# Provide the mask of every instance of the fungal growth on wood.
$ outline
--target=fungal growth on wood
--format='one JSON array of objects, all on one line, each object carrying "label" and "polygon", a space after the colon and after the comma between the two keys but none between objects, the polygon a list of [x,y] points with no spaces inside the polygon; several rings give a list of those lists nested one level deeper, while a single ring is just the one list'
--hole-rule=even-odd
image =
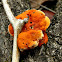
[{"label": "fungal growth on wood", "polygon": [[[23,21],[23,19],[28,17],[29,16],[28,22],[26,23],[25,24],[22,29],[21,33],[18,35],[17,44],[20,50],[21,51],[33,48],[39,46],[40,46],[45,43],[45,45],[48,41],[48,37],[46,33],[45,32],[48,27],[49,27],[50,23],[50,19],[46,16],[45,15],[42,11],[33,9],[32,10],[28,10],[17,16],[15,17],[18,19],[22,19]],[[9,24],[8,28],[11,35],[13,36],[14,35],[13,31],[14,32],[13,28],[11,24]],[[37,36],[38,36],[38,37],[37,38]],[[33,47],[32,48],[32,46],[33,46]]]},{"label": "fungal growth on wood", "polygon": [[[33,9],[31,10],[27,10],[21,14],[15,17],[13,15],[11,11],[7,2],[7,0],[2,0],[4,8],[8,17],[10,22],[12,23],[10,25],[9,23],[8,29],[9,33],[13,36],[14,36],[13,49],[12,62],[19,62],[19,53],[18,49],[19,47],[20,51],[25,51],[23,50],[31,49],[35,47],[40,46],[45,43],[45,45],[48,41],[48,37],[45,31],[47,31],[45,30],[49,27],[50,23],[50,19],[46,16],[45,16],[44,12],[37,10]],[[28,18],[29,15],[29,20]]]},{"label": "fungal growth on wood", "polygon": [[43,35],[42,30],[36,30],[38,31],[34,30],[30,30],[26,32],[21,32],[18,36],[17,43],[20,50],[21,51],[28,49],[31,49],[38,46],[40,38],[41,39],[43,39],[41,38],[45,36]]}]

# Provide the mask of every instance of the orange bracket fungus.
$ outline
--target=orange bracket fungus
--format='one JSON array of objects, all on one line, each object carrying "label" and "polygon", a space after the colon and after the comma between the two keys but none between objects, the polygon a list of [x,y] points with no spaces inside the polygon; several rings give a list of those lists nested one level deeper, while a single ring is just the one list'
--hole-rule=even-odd
[{"label": "orange bracket fungus", "polygon": [[38,46],[40,38],[41,40],[43,36],[44,38],[43,32],[42,34],[42,30],[30,30],[26,32],[21,32],[18,36],[17,43],[20,50],[21,51],[31,48],[33,48],[37,46]]},{"label": "orange bracket fungus", "polygon": [[[16,19],[22,19],[23,21],[23,19],[28,17],[29,16],[28,22],[24,24],[23,28],[22,29],[22,30],[18,36],[17,43],[18,47],[21,51],[33,48],[39,46],[40,46],[45,43],[45,45],[48,41],[48,37],[45,31],[46,31],[47,27],[48,28],[50,24],[50,20],[46,15],[45,17],[45,13],[39,10],[31,9],[33,10],[27,10],[21,14],[17,16],[16,15]],[[13,37],[14,35],[14,34],[13,31],[14,33],[12,25],[10,23],[8,27],[9,32]]]}]

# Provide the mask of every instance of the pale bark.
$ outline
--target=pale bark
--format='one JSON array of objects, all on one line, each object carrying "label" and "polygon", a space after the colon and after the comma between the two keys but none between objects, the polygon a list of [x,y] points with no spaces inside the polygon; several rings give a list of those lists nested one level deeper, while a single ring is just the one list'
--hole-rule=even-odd
[{"label": "pale bark", "polygon": [[13,15],[9,6],[7,2],[7,0],[2,0],[5,11],[9,20],[13,26],[14,30],[14,35],[13,48],[12,61],[13,62],[19,62],[19,56],[20,56],[17,45],[17,36],[21,31],[22,28],[24,24],[24,22],[27,22],[29,20],[25,18],[24,20],[18,19],[16,19]]}]

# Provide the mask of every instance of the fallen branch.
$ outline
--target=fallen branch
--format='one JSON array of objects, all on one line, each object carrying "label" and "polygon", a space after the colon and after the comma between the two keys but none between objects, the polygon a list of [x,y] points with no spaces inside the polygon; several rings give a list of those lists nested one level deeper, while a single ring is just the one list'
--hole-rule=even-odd
[{"label": "fallen branch", "polygon": [[16,19],[13,15],[9,6],[7,2],[7,0],[2,0],[4,8],[10,22],[13,26],[14,30],[14,37],[13,48],[12,61],[13,62],[19,62],[19,53],[17,45],[17,36],[20,32],[24,24],[24,22],[27,22],[28,20],[26,17],[24,20],[18,19]]}]

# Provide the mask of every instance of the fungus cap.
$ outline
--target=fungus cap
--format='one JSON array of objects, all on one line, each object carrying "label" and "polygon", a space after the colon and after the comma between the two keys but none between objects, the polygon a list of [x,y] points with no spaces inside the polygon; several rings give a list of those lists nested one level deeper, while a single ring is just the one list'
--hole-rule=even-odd
[{"label": "fungus cap", "polygon": [[38,43],[39,48],[42,44],[46,44],[48,42],[48,38],[47,33],[43,32],[44,36],[43,38],[39,40],[39,45]]},{"label": "fungus cap", "polygon": [[[21,33],[18,35],[17,44],[19,48],[21,51],[26,50],[31,48],[33,48],[37,46],[40,46],[45,43],[46,44],[48,42],[48,37],[47,34],[45,33],[46,30],[49,26],[50,25],[50,19],[47,16],[45,16],[45,14],[42,11],[36,10],[35,9],[32,9],[32,10],[28,10],[17,16],[16,16],[17,19],[24,19],[24,18],[27,18],[29,16],[29,20],[28,20],[28,23],[25,24],[22,29]],[[8,30],[11,35],[14,36],[14,31],[13,31],[13,28],[11,24],[8,26]],[[43,30],[43,33],[42,33]],[[43,35],[44,34],[44,35]]]},{"label": "fungus cap", "polygon": [[[45,30],[49,27],[50,23],[50,19],[46,16],[45,16],[44,12],[43,12],[39,10],[31,9],[33,10],[27,10],[21,14],[15,17],[18,19],[23,19],[28,17],[29,16],[28,24],[27,22],[22,29],[22,33],[24,31],[28,31],[32,29],[35,30],[40,30],[47,31]],[[10,25],[11,28],[8,27],[9,31],[12,36],[14,35],[14,33],[12,25]]]},{"label": "fungus cap", "polygon": [[30,48],[34,48],[34,47],[38,46],[40,38],[41,40],[43,36],[44,38],[43,32],[42,34],[42,30],[30,30],[26,32],[22,32],[18,35],[17,44],[19,48],[20,49],[25,50]]},{"label": "fungus cap", "polygon": [[11,36],[14,36],[14,31],[11,23],[10,25],[9,23],[8,27],[8,31]]}]

